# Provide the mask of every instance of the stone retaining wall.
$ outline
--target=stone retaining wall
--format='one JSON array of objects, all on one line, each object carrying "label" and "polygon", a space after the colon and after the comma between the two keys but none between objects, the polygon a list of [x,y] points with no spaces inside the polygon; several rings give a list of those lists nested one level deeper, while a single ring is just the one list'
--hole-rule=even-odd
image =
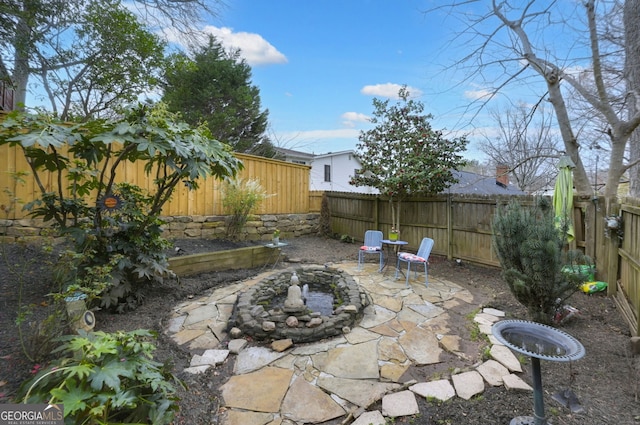
[{"label": "stone retaining wall", "polygon": [[[273,232],[277,227],[281,232],[280,238],[289,238],[318,233],[320,214],[288,214],[252,216],[246,224],[243,233],[239,235],[239,240],[249,240],[266,241],[272,238]],[[166,222],[163,236],[169,239],[211,239],[224,238],[226,231],[225,221],[227,216],[174,216],[170,217],[162,217]],[[45,236],[49,236],[51,232],[49,224],[39,219],[26,219],[12,220],[0,219],[0,242],[36,241]]]},{"label": "stone retaining wall", "polygon": [[[320,214],[306,213],[308,214],[299,214],[263,215],[250,217],[244,227],[244,232],[239,236],[239,240],[249,240],[266,241],[272,239],[274,230],[278,228],[281,232],[280,238],[294,238],[300,236],[317,233],[319,229]],[[170,239],[192,238],[211,239],[224,238],[226,231],[225,221],[227,216],[176,216],[163,218],[166,222],[164,236]]]}]

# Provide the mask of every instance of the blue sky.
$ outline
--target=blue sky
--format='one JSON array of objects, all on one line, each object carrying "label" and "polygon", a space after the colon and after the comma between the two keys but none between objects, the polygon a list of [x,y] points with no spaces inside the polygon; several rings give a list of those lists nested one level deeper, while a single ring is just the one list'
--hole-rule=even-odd
[{"label": "blue sky", "polygon": [[[502,83],[514,73],[523,71],[523,62],[510,56],[511,37],[503,30],[495,35],[482,60],[494,64],[478,71],[475,61],[468,61],[463,67],[456,65],[486,41],[484,37],[474,38],[463,31],[469,20],[486,15],[491,4],[483,1],[461,2],[454,9],[438,6],[444,3],[439,0],[325,0],[315,2],[304,0],[229,0],[217,17],[200,30],[216,37],[225,47],[238,50],[253,70],[253,84],[259,88],[263,107],[269,110],[269,136],[277,146],[318,154],[355,149],[360,131],[372,128],[367,119],[373,112],[373,98],[394,99],[402,85],[407,85],[413,97],[425,104],[425,112],[433,115],[432,126],[449,137],[466,135],[470,142],[465,157],[482,161],[486,159],[477,146],[478,141],[497,136],[499,132],[490,114],[512,108],[515,104],[536,105],[546,91],[544,80],[528,68],[503,88]],[[539,20],[528,22],[527,27],[538,55],[554,60],[567,71],[572,69],[580,73],[588,64],[583,53],[571,58],[571,53],[579,53],[588,37],[579,32],[571,36],[573,18],[584,15],[579,2],[561,2],[554,5],[551,15],[542,14]],[[480,25],[473,28],[484,33],[493,33],[498,25],[495,17]],[[546,2],[534,3],[532,11],[536,13],[549,6]],[[518,19],[520,10],[508,10],[509,18]],[[494,87],[501,87],[499,94],[487,101]],[[177,42],[176,38],[165,33],[169,41]]]},{"label": "blue sky", "polygon": [[270,132],[276,144],[290,149],[318,153],[355,149],[360,130],[370,128],[365,119],[373,112],[373,97],[385,99],[396,95],[399,87],[406,83],[414,97],[425,104],[425,111],[434,115],[433,128],[459,131],[470,130],[459,117],[468,101],[483,92],[481,88],[468,84],[458,85],[443,68],[454,60],[446,46],[453,36],[442,13],[424,14],[430,3],[424,1],[325,0],[318,2],[287,0],[261,1],[231,0],[205,31],[213,34],[227,47],[240,48],[243,56],[252,67],[254,84],[259,87],[263,106],[269,110]]}]

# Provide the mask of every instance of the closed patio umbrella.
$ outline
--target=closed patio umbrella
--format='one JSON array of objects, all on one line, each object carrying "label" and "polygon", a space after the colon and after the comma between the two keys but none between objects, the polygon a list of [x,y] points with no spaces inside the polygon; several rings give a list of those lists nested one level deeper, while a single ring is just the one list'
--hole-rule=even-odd
[{"label": "closed patio umbrella", "polygon": [[568,156],[564,155],[559,160],[558,166],[559,171],[556,182],[553,196],[554,214],[554,218],[557,228],[562,231],[566,231],[567,241],[570,242],[574,240],[575,235],[572,217],[573,213],[573,181],[572,170],[576,166]]}]

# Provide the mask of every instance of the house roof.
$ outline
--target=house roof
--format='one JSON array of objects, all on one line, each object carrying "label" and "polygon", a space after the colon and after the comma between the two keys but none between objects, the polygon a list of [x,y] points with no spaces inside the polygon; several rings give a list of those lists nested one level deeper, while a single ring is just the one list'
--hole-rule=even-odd
[{"label": "house roof", "polygon": [[330,152],[323,154],[321,154],[313,155],[314,158],[321,158],[335,156],[346,155],[348,154],[353,155],[357,158],[355,151],[351,150],[345,150],[343,151],[334,152]]},{"label": "house roof", "polygon": [[275,150],[280,153],[287,156],[295,157],[306,158],[310,159],[314,157],[314,154],[298,151],[277,147],[276,146]]},{"label": "house roof", "polygon": [[493,195],[523,195],[527,193],[519,189],[514,184],[503,185],[498,183],[495,176],[485,176],[474,173],[463,171],[457,171],[455,170],[451,172],[458,181],[443,192],[462,194]]}]

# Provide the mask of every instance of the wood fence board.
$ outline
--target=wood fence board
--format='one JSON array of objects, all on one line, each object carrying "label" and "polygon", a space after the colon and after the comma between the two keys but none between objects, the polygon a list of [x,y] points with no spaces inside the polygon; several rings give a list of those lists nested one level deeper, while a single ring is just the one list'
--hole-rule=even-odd
[{"label": "wood fence board", "polygon": [[[309,209],[309,166],[242,154],[235,155],[246,167],[239,175],[245,178],[256,178],[262,184],[266,191],[277,195],[267,199],[260,208],[258,214],[308,213]],[[0,148],[0,205],[9,205],[11,197],[7,191],[21,200],[23,204],[40,197],[40,191],[31,173],[25,158],[20,149],[3,144]],[[223,211],[221,190],[222,182],[212,177],[201,181],[199,189],[191,191],[183,184],[177,185],[171,198],[163,208],[163,215],[171,216],[190,215],[223,215]],[[139,186],[153,192],[155,175],[146,175],[143,162],[121,164],[118,173],[117,182],[128,182]],[[48,191],[57,189],[57,173],[41,173],[42,182]],[[14,185],[11,174],[17,171],[29,171],[24,184]],[[23,211],[21,205],[9,218],[13,219],[26,217],[27,213]],[[95,203],[95,196],[87,196],[87,202],[91,204]],[[64,153],[67,149],[61,148],[60,152]]]}]

